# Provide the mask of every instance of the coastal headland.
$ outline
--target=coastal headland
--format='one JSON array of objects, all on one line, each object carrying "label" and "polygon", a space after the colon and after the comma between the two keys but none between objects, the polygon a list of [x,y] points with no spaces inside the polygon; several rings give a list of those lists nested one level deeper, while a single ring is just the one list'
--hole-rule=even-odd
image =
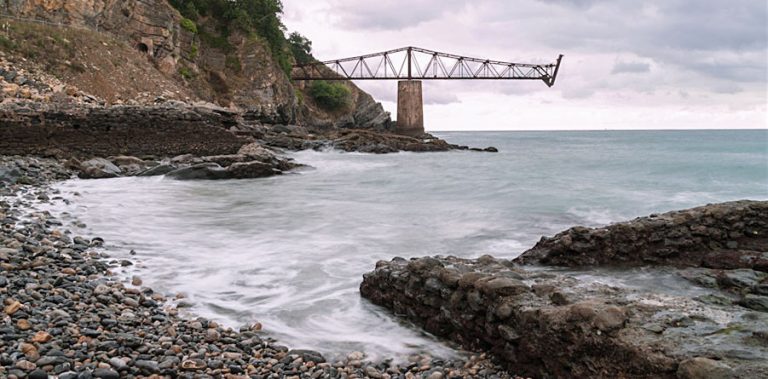
[{"label": "coastal headland", "polygon": [[[251,30],[234,29],[212,15],[206,17],[163,1],[7,1],[0,36],[0,300],[0,378],[174,378],[509,378],[528,377],[681,378],[768,378],[768,201],[737,201],[660,214],[598,228],[575,227],[541,241],[514,261],[484,255],[474,260],[443,256],[379,261],[361,281],[361,296],[453,345],[465,349],[457,359],[415,354],[402,361],[370,359],[355,350],[330,359],[319,352],[283,346],[254,322],[236,330],[205,318],[182,316],[184,294],[170,295],[154,291],[138,277],[122,277],[116,272],[136,262],[111,257],[101,237],[77,235],[58,216],[38,206],[79,201],[57,191],[52,184],[66,180],[94,180],[133,176],[160,176],[180,180],[254,179],[288,174],[303,167],[289,153],[310,149],[379,154],[463,150],[493,153],[497,148],[454,145],[432,135],[399,135],[387,111],[369,95],[351,83],[314,85],[291,82],[286,71],[308,44],[298,37],[270,39]],[[630,275],[641,269],[655,277],[674,277],[697,288],[696,295],[662,293],[650,283],[641,288],[625,288],[579,278],[586,271],[612,276]]]}]

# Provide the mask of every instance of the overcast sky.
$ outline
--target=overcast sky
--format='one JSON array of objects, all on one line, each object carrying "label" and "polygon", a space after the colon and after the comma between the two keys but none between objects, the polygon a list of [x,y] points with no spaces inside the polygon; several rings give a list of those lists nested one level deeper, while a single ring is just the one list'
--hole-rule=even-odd
[{"label": "overcast sky", "polygon": [[[551,89],[539,81],[424,81],[425,121],[427,130],[574,129],[768,128],[768,2],[764,0],[483,0],[466,1],[452,0],[284,0],[284,22],[290,31],[298,31],[312,40],[315,57],[323,61],[388,50],[411,45],[449,53],[523,63],[551,63],[560,53],[565,55],[556,85]],[[396,81],[366,81],[356,83],[383,103],[386,109],[396,115]]]}]

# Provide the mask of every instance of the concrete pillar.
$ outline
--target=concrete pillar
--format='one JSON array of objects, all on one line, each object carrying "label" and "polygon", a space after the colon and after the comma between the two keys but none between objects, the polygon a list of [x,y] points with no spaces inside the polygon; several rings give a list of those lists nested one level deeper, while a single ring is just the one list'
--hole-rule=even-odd
[{"label": "concrete pillar", "polygon": [[424,134],[423,102],[422,95],[422,81],[407,80],[409,81],[398,81],[397,127],[395,131],[399,134],[409,135],[414,136]]}]

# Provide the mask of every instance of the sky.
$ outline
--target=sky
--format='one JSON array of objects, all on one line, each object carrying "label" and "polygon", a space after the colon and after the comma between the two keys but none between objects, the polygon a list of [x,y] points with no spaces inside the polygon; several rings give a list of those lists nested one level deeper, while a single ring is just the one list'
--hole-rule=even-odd
[{"label": "sky", "polygon": [[[425,127],[428,131],[467,130],[693,129],[768,128],[768,0],[470,0],[284,0],[283,20],[289,31],[298,31],[313,41],[313,55],[320,60],[338,59],[409,46],[468,56],[523,63],[551,63],[562,53],[564,57],[555,87],[549,88],[541,81],[424,81]],[[396,118],[396,81],[361,81],[356,84],[374,96]]]}]

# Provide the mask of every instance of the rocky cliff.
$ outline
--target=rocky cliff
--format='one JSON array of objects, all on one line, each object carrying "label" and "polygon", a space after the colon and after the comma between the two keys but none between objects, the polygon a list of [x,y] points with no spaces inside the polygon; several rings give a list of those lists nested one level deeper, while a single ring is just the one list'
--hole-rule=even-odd
[{"label": "rocky cliff", "polygon": [[[158,96],[189,101],[201,100],[247,111],[266,123],[298,123],[307,126],[330,127],[360,127],[386,129],[391,125],[389,114],[370,96],[348,82],[352,95],[352,105],[338,112],[327,112],[315,106],[307,96],[297,95],[302,89],[296,88],[273,58],[266,43],[259,37],[233,33],[226,38],[208,33],[204,38],[203,31],[216,29],[208,24],[214,20],[200,20],[196,28],[182,27],[182,16],[164,0],[5,0],[0,3],[0,13],[25,20],[35,20],[41,23],[42,45],[48,43],[46,37],[68,41],[72,39],[52,36],[76,29],[81,40],[64,46],[57,59],[69,68],[57,74],[69,84],[113,102],[127,101],[140,96],[151,98]],[[106,33],[116,38],[116,43],[100,40],[97,36]],[[21,41],[22,35],[13,29],[7,39]],[[34,52],[29,49],[21,51],[23,58],[34,58]],[[93,35],[92,41],[82,39],[82,35]],[[131,56],[126,56],[124,47],[133,52]],[[13,50],[5,46],[2,51]],[[46,32],[45,27],[54,28]]]}]

